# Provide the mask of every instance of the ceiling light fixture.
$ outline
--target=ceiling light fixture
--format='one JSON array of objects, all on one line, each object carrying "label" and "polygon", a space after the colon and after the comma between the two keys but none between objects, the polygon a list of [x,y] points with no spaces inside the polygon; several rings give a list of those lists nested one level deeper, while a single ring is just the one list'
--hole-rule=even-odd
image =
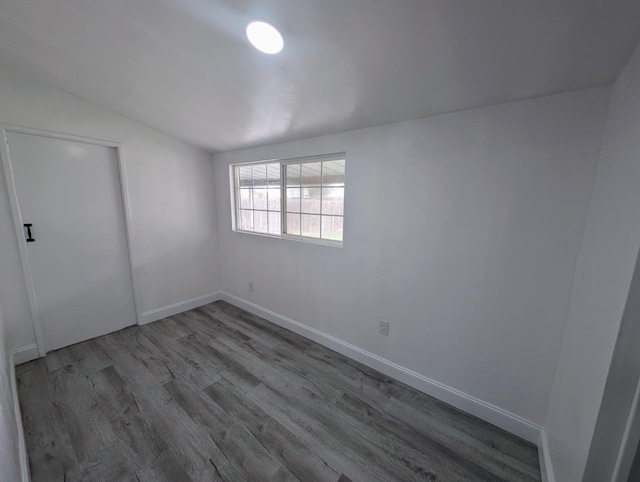
[{"label": "ceiling light fixture", "polygon": [[284,42],[281,34],[275,27],[265,22],[259,21],[253,21],[247,26],[246,31],[247,37],[253,46],[264,53],[271,54],[278,54],[283,48]]}]

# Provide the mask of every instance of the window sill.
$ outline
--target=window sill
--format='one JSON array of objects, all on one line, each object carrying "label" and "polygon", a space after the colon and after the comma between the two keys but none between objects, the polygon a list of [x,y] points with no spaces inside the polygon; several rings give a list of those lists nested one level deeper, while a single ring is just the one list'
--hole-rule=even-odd
[{"label": "window sill", "polygon": [[236,229],[231,230],[236,233],[246,234],[268,238],[285,240],[326,246],[337,248],[343,248],[343,241],[338,241],[315,238],[290,235],[286,234],[276,235]]}]

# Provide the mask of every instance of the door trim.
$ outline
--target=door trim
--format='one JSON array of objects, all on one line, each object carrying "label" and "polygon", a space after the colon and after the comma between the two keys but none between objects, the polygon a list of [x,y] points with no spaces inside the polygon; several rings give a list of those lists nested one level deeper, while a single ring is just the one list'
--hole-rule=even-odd
[{"label": "door trim", "polygon": [[630,476],[640,437],[640,408],[639,404],[640,396],[640,380],[637,385],[628,420],[626,425],[617,459],[616,460],[612,477],[612,482],[622,482],[627,481]]},{"label": "door trim", "polygon": [[120,193],[123,206],[123,212],[129,269],[132,284],[134,307],[137,325],[140,323],[138,288],[134,272],[135,261],[133,251],[131,214],[129,200],[123,143],[74,135],[7,124],[0,124],[2,139],[0,143],[0,151],[10,203],[19,250],[21,263],[26,286],[32,323],[39,355],[43,357],[46,353],[43,331],[39,315],[37,300],[33,283],[31,267],[26,242],[24,238],[23,223],[15,185],[13,167],[7,140],[7,133],[25,134],[114,148],[116,152],[119,175]]}]

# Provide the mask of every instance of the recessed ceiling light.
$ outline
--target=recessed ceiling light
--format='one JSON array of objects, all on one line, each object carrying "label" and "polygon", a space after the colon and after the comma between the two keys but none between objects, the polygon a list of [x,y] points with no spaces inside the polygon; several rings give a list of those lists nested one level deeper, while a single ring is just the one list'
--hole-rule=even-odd
[{"label": "recessed ceiling light", "polygon": [[246,27],[246,35],[253,46],[264,53],[271,54],[279,53],[282,49],[284,44],[282,36],[276,28],[266,22],[258,21],[253,21]]}]

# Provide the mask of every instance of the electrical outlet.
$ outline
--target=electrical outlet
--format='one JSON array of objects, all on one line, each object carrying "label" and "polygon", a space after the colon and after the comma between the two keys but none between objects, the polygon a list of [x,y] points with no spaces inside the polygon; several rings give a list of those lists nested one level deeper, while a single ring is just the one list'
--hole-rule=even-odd
[{"label": "electrical outlet", "polygon": [[254,291],[254,284],[253,282],[249,282],[249,290],[252,294]]},{"label": "electrical outlet", "polygon": [[379,325],[379,333],[383,335],[388,336],[389,332],[389,323],[388,321],[380,320]]}]

